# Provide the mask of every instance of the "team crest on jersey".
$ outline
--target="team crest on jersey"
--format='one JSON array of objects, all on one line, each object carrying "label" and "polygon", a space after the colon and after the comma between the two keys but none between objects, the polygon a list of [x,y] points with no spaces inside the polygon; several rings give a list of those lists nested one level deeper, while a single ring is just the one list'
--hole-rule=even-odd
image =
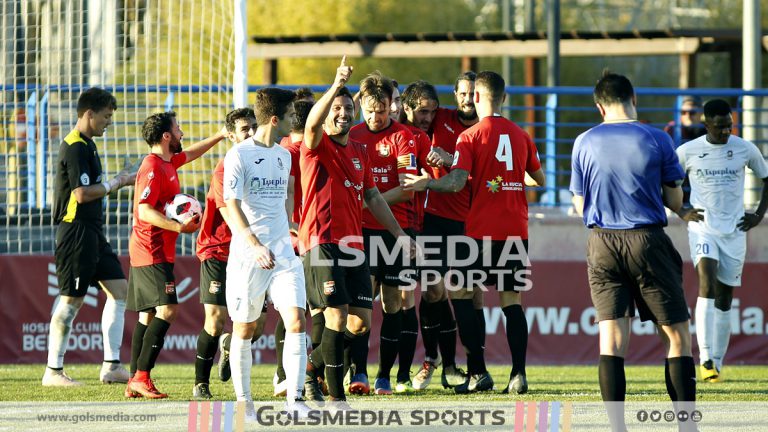
[{"label": "team crest on jersey", "polygon": [[209,293],[214,295],[219,293],[221,290],[221,282],[217,281],[211,281],[210,284],[209,289]]},{"label": "team crest on jersey", "polygon": [[732,160],[733,158],[733,152],[732,150],[728,150],[726,154],[726,158],[729,160]]},{"label": "team crest on jersey", "polygon": [[174,282],[166,282],[165,285],[165,294],[168,295],[172,295],[176,293],[175,284]]},{"label": "team crest on jersey", "polygon": [[90,183],[90,178],[87,173],[83,173],[80,178],[81,184],[85,186],[88,186]]},{"label": "team crest on jersey", "polygon": [[154,177],[154,173],[152,170],[147,176],[148,180],[152,180]]},{"label": "team crest on jersey", "polygon": [[325,281],[323,284],[323,291],[326,296],[334,295],[335,291],[335,281]]},{"label": "team crest on jersey", "polygon": [[352,158],[351,160],[356,170],[362,170],[362,165],[359,159],[357,158]]},{"label": "team crest on jersey", "polygon": [[390,148],[389,144],[383,143],[377,143],[376,147],[378,154],[382,157],[388,157],[390,154]]},{"label": "team crest on jersey", "polygon": [[277,159],[279,169],[284,169],[284,165],[282,161],[282,158],[278,158],[278,161]]}]

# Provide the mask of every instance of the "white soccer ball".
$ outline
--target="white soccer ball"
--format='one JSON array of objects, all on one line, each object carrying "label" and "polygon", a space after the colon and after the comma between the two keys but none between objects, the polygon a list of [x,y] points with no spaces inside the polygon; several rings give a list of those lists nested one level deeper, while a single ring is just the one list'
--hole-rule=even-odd
[{"label": "white soccer ball", "polygon": [[201,205],[197,199],[191,195],[181,193],[174,196],[172,201],[167,204],[165,210],[166,217],[170,218],[180,223],[183,223],[194,216],[202,213],[202,209]]}]

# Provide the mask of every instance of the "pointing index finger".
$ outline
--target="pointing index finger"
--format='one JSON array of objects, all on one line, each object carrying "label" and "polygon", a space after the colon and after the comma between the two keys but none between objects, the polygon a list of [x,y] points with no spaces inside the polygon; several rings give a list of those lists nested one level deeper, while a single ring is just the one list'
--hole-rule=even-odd
[{"label": "pointing index finger", "polygon": [[342,67],[346,66],[346,55],[344,55],[341,60],[341,62],[340,66]]}]

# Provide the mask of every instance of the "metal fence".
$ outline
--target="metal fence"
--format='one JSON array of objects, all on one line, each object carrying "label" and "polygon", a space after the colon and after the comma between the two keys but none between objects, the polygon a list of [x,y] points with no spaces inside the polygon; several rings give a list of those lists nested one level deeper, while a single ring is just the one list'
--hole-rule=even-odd
[{"label": "metal fence", "polygon": [[[53,178],[59,143],[76,122],[74,104],[82,88],[78,86],[51,86],[36,88],[26,86],[0,85],[0,235],[0,253],[27,254],[49,254],[53,252],[55,228],[51,219]],[[547,187],[528,191],[531,207],[570,207],[570,158],[573,141],[580,133],[602,121],[591,99],[592,87],[510,87],[504,109],[505,115],[529,131],[537,145],[547,178]],[[224,114],[231,108],[227,98],[232,89],[227,86],[116,86],[109,89],[117,94],[132,94],[130,105],[121,105],[116,113],[113,125],[104,136],[96,140],[107,175],[117,172],[126,161],[134,161],[147,153],[147,147],[140,137],[140,127],[146,115],[161,110],[176,110],[185,133],[185,143],[194,142],[216,132],[223,124]],[[765,154],[768,153],[768,137],[765,129],[768,124],[768,108],[761,104],[768,91],[745,91],[734,89],[704,89],[686,90],[663,88],[637,88],[639,120],[661,128],[671,120],[680,118],[680,106],[684,96],[695,95],[704,99],[718,97],[728,100],[734,108],[736,134],[746,132]],[[133,189],[125,188],[105,199],[106,231],[111,243],[119,254],[126,254],[132,217]],[[221,143],[199,160],[181,169],[180,176],[183,191],[196,196],[203,202],[213,168],[230,146]],[[179,254],[193,254],[195,236],[182,235],[177,248]],[[454,105],[453,86],[437,86],[443,107]],[[741,108],[745,97],[758,97],[757,109],[750,114]],[[325,86],[308,86],[318,93],[325,91]],[[680,132],[673,128],[674,139],[680,144]],[[741,120],[747,118],[755,118],[751,124]],[[251,86],[249,93],[261,87]],[[17,95],[28,95],[25,101]]]}]

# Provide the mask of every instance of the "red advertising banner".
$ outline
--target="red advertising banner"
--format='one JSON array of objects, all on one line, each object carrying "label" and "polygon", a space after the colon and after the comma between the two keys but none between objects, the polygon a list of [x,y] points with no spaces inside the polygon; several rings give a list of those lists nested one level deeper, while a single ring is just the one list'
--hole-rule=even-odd
[{"label": "red advertising banner", "polygon": [[[533,289],[524,295],[524,303],[530,331],[528,354],[528,364],[595,364],[598,357],[598,328],[594,321],[595,311],[591,304],[584,262],[541,261],[533,263],[532,272]],[[42,363],[46,361],[48,329],[52,307],[59,292],[53,256],[5,256],[0,257],[0,298],[2,302],[0,321],[0,363]],[[733,333],[728,353],[728,364],[768,364],[768,327],[764,316],[768,306],[768,298],[761,289],[768,277],[768,264],[746,264],[743,275],[743,287],[737,288],[733,305],[732,323]],[[176,261],[175,272],[181,310],[178,318],[169,331],[160,362],[192,363],[195,357],[196,339],[203,324],[203,309],[199,302],[199,261],[194,257],[182,257]],[[102,361],[101,309],[105,296],[92,286],[75,321],[66,358],[66,363],[97,362]],[[505,334],[505,320],[494,291],[485,294],[486,340],[486,360],[492,364],[510,364],[510,356]],[[664,356],[654,325],[633,321],[628,364],[658,364]],[[275,362],[274,338],[272,334],[276,321],[276,313],[270,308],[265,335],[253,345],[255,362]],[[377,361],[380,314],[380,305],[377,301],[374,305],[372,332],[370,340],[370,361]],[[685,263],[685,285],[689,305],[694,305],[697,291],[696,275],[690,263]],[[122,357],[123,362],[129,361],[131,336],[137,317],[137,313],[127,312]],[[419,340],[415,363],[423,359],[423,348]],[[463,362],[463,351],[459,343],[458,352],[459,362]],[[123,257],[122,261],[127,273],[127,258]]]}]

